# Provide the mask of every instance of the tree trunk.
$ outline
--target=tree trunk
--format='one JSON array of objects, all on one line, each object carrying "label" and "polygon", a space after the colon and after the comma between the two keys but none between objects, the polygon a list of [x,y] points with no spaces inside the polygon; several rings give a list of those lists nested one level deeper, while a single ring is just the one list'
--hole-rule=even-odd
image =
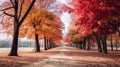
[{"label": "tree trunk", "polygon": [[44,37],[44,50],[48,50],[47,49],[46,37]]},{"label": "tree trunk", "polygon": [[103,49],[104,53],[107,54],[107,45],[106,41],[107,37],[105,37],[107,36],[103,37],[102,41]]},{"label": "tree trunk", "polygon": [[53,41],[53,46],[55,49],[56,46],[54,42]]},{"label": "tree trunk", "polygon": [[79,44],[79,48],[82,49],[82,40]]},{"label": "tree trunk", "polygon": [[19,26],[17,26],[14,28],[14,32],[12,45],[11,50],[8,56],[18,56],[17,52],[18,50],[18,43],[19,31]]},{"label": "tree trunk", "polygon": [[76,48],[78,48],[78,44],[76,43],[75,42]]},{"label": "tree trunk", "polygon": [[52,44],[51,39],[49,39],[50,45],[50,50],[52,48]]},{"label": "tree trunk", "polygon": [[90,38],[88,38],[87,49],[88,50],[90,50]]},{"label": "tree trunk", "polygon": [[116,46],[116,52],[118,49],[118,45],[116,43],[115,48]]},{"label": "tree trunk", "polygon": [[35,52],[40,52],[40,47],[39,43],[38,34],[35,34],[35,46],[36,44],[35,48]]},{"label": "tree trunk", "polygon": [[51,47],[54,48],[54,44],[52,40],[51,41]]},{"label": "tree trunk", "polygon": [[86,38],[84,38],[83,43],[83,49],[86,50]]},{"label": "tree trunk", "polygon": [[87,45],[87,50],[90,50],[90,44]]},{"label": "tree trunk", "polygon": [[[19,32],[19,28],[25,19],[28,14],[32,8],[36,0],[33,0],[29,7],[28,8],[26,12],[23,16],[23,18],[22,16],[20,21],[19,18],[21,17],[17,16],[22,13],[19,13],[18,9],[19,11],[19,5],[18,0],[14,0],[16,1],[12,1],[12,2],[14,9],[14,29],[13,40],[11,50],[9,54],[9,56],[18,56],[17,52],[18,50],[18,42]],[[22,7],[21,5],[20,9]]]},{"label": "tree trunk", "polygon": [[50,49],[49,39],[47,39],[47,49]]},{"label": "tree trunk", "polygon": [[113,41],[112,40],[113,40],[111,35],[111,50],[113,51]]},{"label": "tree trunk", "polygon": [[99,36],[97,35],[96,34],[96,39],[98,47],[98,52],[102,52],[101,41]]}]

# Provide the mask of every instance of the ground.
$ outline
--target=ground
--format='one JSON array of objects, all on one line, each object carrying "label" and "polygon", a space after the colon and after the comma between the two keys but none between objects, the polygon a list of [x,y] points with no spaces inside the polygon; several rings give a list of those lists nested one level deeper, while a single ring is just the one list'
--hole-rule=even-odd
[{"label": "ground", "polygon": [[35,53],[30,51],[19,51],[19,56],[17,57],[11,57],[7,56],[8,52],[9,51],[3,51],[1,52],[0,50],[0,67],[120,67],[120,51],[109,51],[109,53],[107,54],[99,53],[95,50],[88,51],[84,50],[77,49],[72,47],[59,47],[57,48],[52,49],[45,51],[43,51],[39,53]]}]

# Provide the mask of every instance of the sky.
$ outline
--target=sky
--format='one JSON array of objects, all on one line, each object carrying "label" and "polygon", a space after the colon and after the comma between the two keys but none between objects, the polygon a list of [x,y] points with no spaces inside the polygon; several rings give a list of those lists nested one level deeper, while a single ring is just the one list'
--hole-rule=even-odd
[{"label": "sky", "polygon": [[65,25],[65,29],[63,30],[63,34],[66,35],[69,30],[69,27],[72,20],[71,19],[71,15],[68,13],[66,12],[61,15],[61,20],[64,24]]},{"label": "sky", "polygon": [[[64,31],[63,29],[63,34],[66,35],[69,29],[70,24],[72,20],[71,19],[71,15],[69,13],[65,12],[63,13],[62,13],[61,17],[61,21],[64,23],[65,27]],[[72,0],[59,0],[61,3],[66,4],[70,1]]]},{"label": "sky", "polygon": [[4,1],[8,1],[6,0],[0,0],[0,4],[4,2]]}]

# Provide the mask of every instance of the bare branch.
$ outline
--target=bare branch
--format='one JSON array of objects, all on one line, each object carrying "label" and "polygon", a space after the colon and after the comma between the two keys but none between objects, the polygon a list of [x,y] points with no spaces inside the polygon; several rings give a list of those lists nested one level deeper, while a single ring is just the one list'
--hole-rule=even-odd
[{"label": "bare branch", "polygon": [[3,11],[8,10],[14,8],[12,7],[8,7],[0,10],[1,11]]},{"label": "bare branch", "polygon": [[14,17],[14,15],[9,14],[4,11],[3,12],[4,14],[8,16]]},{"label": "bare branch", "polygon": [[22,0],[22,2],[20,6],[20,10],[19,14],[18,19],[19,20],[21,16],[23,4],[24,4],[24,0]]},{"label": "bare branch", "polygon": [[14,2],[11,0],[10,1],[14,8]]}]

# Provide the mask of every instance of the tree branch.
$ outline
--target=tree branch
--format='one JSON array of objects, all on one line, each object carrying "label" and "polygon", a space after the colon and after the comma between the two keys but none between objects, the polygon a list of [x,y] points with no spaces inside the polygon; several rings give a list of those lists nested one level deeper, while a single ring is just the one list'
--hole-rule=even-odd
[{"label": "tree branch", "polygon": [[30,11],[32,8],[36,0],[33,0],[31,4],[28,8],[26,12],[22,18],[19,22],[19,25],[21,25]]},{"label": "tree branch", "polygon": [[12,7],[8,7],[0,10],[1,11],[3,11],[8,10],[14,8]]},{"label": "tree branch", "polygon": [[20,10],[18,18],[18,21],[20,19],[22,11],[22,7],[24,3],[24,0],[22,0],[22,2],[20,6]]},{"label": "tree branch", "polygon": [[14,8],[14,2],[11,0],[10,1]]},{"label": "tree branch", "polygon": [[9,14],[4,11],[3,12],[4,14],[9,16],[14,17],[14,15]]}]

